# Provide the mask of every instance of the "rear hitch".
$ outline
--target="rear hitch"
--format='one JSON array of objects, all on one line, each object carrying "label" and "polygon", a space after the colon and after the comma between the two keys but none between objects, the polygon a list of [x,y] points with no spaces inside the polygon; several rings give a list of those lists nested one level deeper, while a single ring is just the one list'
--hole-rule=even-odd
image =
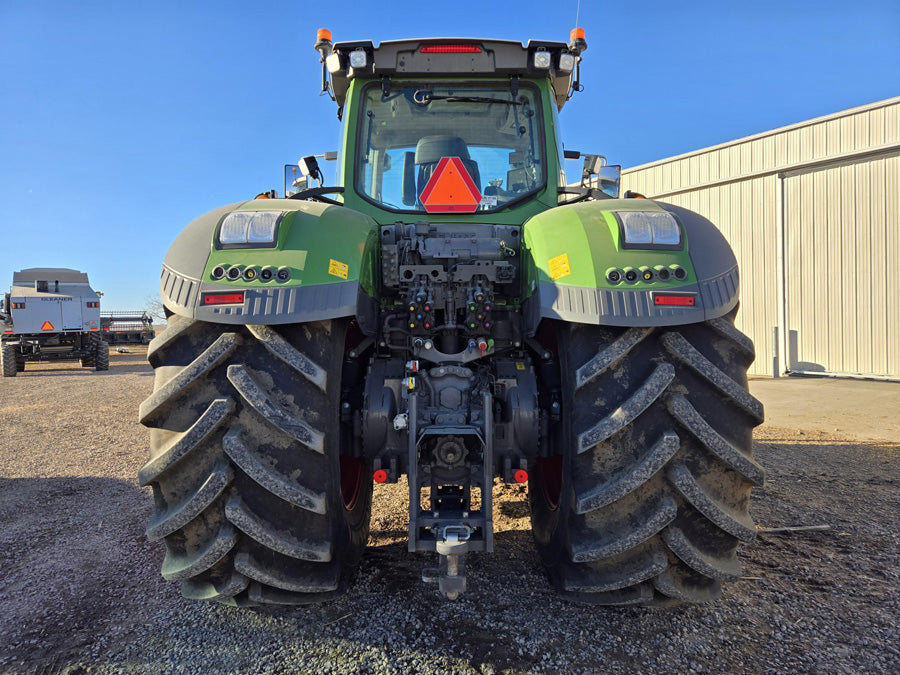
[{"label": "rear hitch", "polygon": [[439,568],[423,569],[422,580],[427,583],[437,583],[440,592],[449,600],[456,600],[466,589],[465,564],[465,555],[469,549],[469,541],[472,531],[468,525],[448,525],[443,528],[435,544],[439,559]]}]

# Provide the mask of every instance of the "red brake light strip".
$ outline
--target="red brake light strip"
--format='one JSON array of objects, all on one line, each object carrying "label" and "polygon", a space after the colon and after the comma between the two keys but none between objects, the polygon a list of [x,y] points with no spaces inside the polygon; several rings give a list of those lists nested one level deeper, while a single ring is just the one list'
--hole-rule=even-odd
[{"label": "red brake light strip", "polygon": [[458,44],[436,44],[423,46],[420,50],[420,53],[453,54],[468,53],[481,53],[482,49],[478,45]]}]

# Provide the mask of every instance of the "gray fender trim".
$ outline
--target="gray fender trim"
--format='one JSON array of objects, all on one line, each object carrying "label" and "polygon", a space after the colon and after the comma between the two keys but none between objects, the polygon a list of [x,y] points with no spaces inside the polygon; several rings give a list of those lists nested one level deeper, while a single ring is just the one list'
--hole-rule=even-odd
[{"label": "gray fender trim", "polygon": [[[161,278],[160,291],[163,304],[175,313],[192,319],[232,325],[261,324],[275,325],[332,319],[356,315],[359,290],[359,281],[350,281],[309,286],[277,286],[272,284],[255,288],[239,288],[223,284],[209,283],[187,277],[164,265]],[[240,305],[200,306],[202,294],[209,292],[233,293],[242,290],[245,294],[244,304]]]},{"label": "gray fender trim", "polygon": [[729,271],[697,283],[665,290],[680,293],[684,292],[697,294],[696,303],[693,307],[657,306],[653,304],[652,290],[612,290],[558,285],[550,283],[539,283],[532,301],[536,301],[539,317],[589,324],[633,327],[650,326],[670,326],[707,321],[727,314],[738,303],[738,266],[733,266]]}]

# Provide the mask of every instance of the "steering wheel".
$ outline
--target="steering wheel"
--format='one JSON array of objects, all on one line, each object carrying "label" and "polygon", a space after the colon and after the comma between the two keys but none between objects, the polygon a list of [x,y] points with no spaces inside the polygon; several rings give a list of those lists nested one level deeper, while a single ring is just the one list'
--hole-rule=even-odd
[{"label": "steering wheel", "polygon": [[341,186],[326,186],[322,187],[308,188],[300,191],[290,196],[289,199],[307,199],[323,203],[334,205],[343,206],[342,203],[323,195],[328,194],[342,194],[345,188]]}]

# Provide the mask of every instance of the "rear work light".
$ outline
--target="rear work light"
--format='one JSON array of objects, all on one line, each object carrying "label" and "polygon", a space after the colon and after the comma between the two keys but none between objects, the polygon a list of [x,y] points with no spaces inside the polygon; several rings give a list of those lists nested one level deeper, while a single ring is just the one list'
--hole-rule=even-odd
[{"label": "rear work light", "polygon": [[692,294],[682,294],[676,295],[653,293],[653,301],[654,305],[658,306],[662,305],[667,306],[695,306],[695,296]]},{"label": "rear work light", "polygon": [[236,293],[203,293],[201,302],[202,306],[229,304],[243,304],[244,300],[244,292],[240,292]]},{"label": "rear work light", "polygon": [[420,50],[420,53],[451,54],[472,53],[481,53],[482,49],[478,45],[462,44],[436,44],[423,46]]}]

